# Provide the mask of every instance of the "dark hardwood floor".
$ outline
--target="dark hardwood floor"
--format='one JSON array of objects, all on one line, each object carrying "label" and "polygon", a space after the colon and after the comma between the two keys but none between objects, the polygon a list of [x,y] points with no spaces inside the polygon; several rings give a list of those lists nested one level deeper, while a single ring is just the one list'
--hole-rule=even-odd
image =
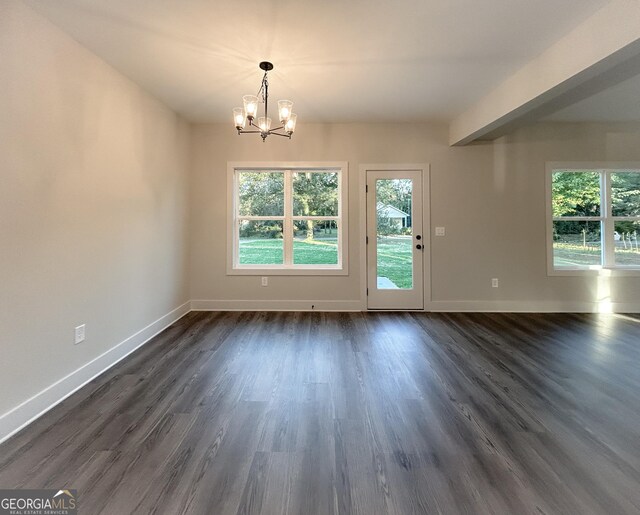
[{"label": "dark hardwood floor", "polygon": [[305,514],[354,513],[373,515],[390,513],[597,514],[640,513],[640,317],[608,315],[558,315],[367,313],[191,313],[119,364],[0,447],[0,488],[77,487],[81,513]]}]

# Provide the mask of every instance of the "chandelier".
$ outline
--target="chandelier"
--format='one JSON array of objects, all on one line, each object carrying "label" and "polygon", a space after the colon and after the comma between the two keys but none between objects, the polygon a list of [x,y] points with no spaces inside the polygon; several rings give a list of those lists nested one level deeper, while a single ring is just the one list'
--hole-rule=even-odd
[{"label": "chandelier", "polygon": [[[271,128],[272,119],[268,117],[268,82],[267,75],[274,67],[272,63],[264,61],[259,64],[260,69],[264,70],[264,74],[260,88],[257,95],[247,95],[243,96],[243,108],[238,107],[233,109],[233,114],[235,126],[239,134],[249,134],[253,133],[260,134],[264,143],[268,135],[275,135],[289,138],[290,139],[295,130],[297,117],[292,111],[293,102],[288,100],[278,100],[278,112],[281,125],[275,128]],[[257,117],[257,124],[256,119],[259,103],[264,103],[264,116]],[[247,125],[258,130],[244,130]]]}]

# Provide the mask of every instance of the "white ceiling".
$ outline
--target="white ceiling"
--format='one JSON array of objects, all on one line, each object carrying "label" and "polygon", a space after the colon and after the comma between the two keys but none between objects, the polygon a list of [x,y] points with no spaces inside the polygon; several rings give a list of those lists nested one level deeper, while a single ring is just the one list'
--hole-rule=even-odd
[{"label": "white ceiling", "polygon": [[300,121],[350,122],[357,121],[449,120],[458,115],[515,71],[609,1],[603,0],[264,0],[28,0],[24,1],[110,64],[177,111],[194,121],[231,121],[231,109],[240,104],[242,94],[255,93],[262,77],[257,62],[270,59],[276,66],[270,77],[271,99],[291,98]]},{"label": "white ceiling", "polygon": [[546,117],[544,120],[562,122],[640,122],[640,74],[603,91],[558,111],[552,115]]}]

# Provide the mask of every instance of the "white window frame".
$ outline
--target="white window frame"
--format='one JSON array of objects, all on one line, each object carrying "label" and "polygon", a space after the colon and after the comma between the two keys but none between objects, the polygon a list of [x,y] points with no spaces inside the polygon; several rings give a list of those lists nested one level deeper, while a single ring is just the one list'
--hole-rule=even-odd
[{"label": "white window frame", "polygon": [[[568,276],[601,275],[604,271],[609,275],[640,275],[640,267],[619,265],[615,265],[615,221],[628,220],[640,221],[640,217],[614,217],[612,213],[611,198],[611,184],[610,177],[612,173],[628,171],[640,171],[640,163],[636,162],[547,162],[546,167],[546,206],[547,222],[546,226],[547,250],[547,272],[549,276]],[[561,220],[602,222],[601,238],[602,242],[602,265],[596,265],[581,267],[569,267],[555,266],[554,262],[553,241],[553,222]],[[552,203],[552,178],[554,172],[583,172],[586,171],[599,172],[601,183],[600,187],[601,197],[600,216],[592,217],[554,217]]]},{"label": "white window frame", "polygon": [[[227,275],[293,275],[302,276],[325,275],[348,275],[348,162],[227,162],[227,169]],[[244,171],[284,172],[285,180],[284,217],[248,217],[239,215],[237,201],[238,197],[237,184],[238,173]],[[338,223],[338,265],[293,265],[293,221],[297,219],[334,220]],[[284,265],[240,265],[239,260],[239,218],[244,220],[249,219],[283,220],[284,246]],[[292,181],[292,173],[297,171],[319,172],[333,171],[338,172],[338,216],[293,216]]]}]

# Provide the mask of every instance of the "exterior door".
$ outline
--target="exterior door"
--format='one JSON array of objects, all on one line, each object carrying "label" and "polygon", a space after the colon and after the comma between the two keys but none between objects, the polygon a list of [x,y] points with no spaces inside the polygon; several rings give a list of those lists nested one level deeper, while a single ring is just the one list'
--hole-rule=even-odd
[{"label": "exterior door", "polygon": [[424,309],[423,284],[425,244],[428,240],[423,233],[422,191],[422,170],[402,171],[366,171],[367,245],[367,296],[369,309]]}]

